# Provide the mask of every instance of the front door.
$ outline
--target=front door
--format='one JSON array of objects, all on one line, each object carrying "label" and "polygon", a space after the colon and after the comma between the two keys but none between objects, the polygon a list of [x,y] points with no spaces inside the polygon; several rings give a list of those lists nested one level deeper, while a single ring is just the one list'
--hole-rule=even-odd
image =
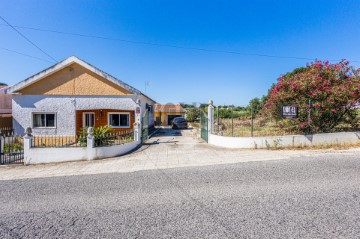
[{"label": "front door", "polygon": [[83,115],[83,127],[94,127],[95,115],[93,112],[84,112]]}]

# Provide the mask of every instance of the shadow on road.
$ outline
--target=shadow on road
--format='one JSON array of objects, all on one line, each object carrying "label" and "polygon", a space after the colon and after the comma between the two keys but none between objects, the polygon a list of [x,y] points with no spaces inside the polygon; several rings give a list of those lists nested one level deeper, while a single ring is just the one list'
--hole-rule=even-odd
[{"label": "shadow on road", "polygon": [[178,136],[182,136],[181,130],[177,130],[170,128],[162,128],[152,137],[167,137]]}]

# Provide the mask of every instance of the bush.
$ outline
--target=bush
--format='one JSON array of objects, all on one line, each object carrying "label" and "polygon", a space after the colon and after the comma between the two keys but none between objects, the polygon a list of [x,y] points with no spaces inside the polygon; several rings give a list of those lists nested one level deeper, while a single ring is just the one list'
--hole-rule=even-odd
[{"label": "bush", "polygon": [[[353,67],[349,66],[349,62],[344,60],[336,64],[331,64],[328,62],[317,61],[307,65],[307,67],[297,69],[280,77],[275,87],[271,91],[268,99],[261,112],[277,120],[281,120],[281,106],[299,106],[299,117],[290,121],[292,125],[298,127],[301,131],[306,132],[311,128],[313,133],[320,132],[330,132],[338,125],[342,123],[347,123],[356,124],[356,113],[354,106],[360,98],[360,69],[355,70]],[[311,119],[309,125],[308,118],[308,112],[311,111]]]},{"label": "bush", "polygon": [[199,121],[200,117],[200,109],[198,108],[189,108],[188,110],[187,108],[186,115],[186,119],[188,122],[192,122]]},{"label": "bush", "polygon": [[[94,127],[94,133],[95,145],[103,145],[101,146],[111,145],[113,141],[113,139],[108,135],[112,132],[112,128],[109,126],[102,126],[100,127]],[[79,136],[79,140],[78,140],[81,146],[86,146],[87,144],[87,138],[88,132],[87,134],[88,128],[86,127],[84,128],[82,128]]]},{"label": "bush", "polygon": [[[228,119],[234,117],[232,118],[237,118],[250,116],[250,112],[248,110],[244,109],[232,108],[218,108],[220,109],[215,108],[214,111],[214,115],[216,119],[219,115],[219,118],[225,119],[228,118]],[[235,110],[236,109],[238,110]]]},{"label": "bush", "polygon": [[23,149],[23,145],[18,143],[10,144],[11,143],[8,143],[4,144],[4,153],[8,153],[21,152]]}]

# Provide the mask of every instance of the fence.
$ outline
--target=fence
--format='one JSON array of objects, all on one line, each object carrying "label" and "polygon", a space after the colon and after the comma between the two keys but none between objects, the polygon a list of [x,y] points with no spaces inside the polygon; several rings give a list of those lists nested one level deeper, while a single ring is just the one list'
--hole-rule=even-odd
[{"label": "fence", "polygon": [[6,135],[13,134],[14,132],[13,128],[9,127],[4,127],[0,128],[0,135]]},{"label": "fence", "polygon": [[110,146],[114,145],[118,145],[126,143],[129,143],[134,141],[134,130],[128,130],[130,131],[126,131],[114,133],[105,134],[105,135],[94,136],[94,146],[97,147]]},{"label": "fence", "polygon": [[[236,137],[250,137],[271,136],[294,135],[303,135],[304,133],[298,126],[293,124],[292,119],[285,119],[278,121],[266,118],[259,115],[251,114],[251,109],[234,110],[234,108],[223,108],[220,106],[214,108],[214,124],[213,133],[218,135]],[[343,123],[334,128],[328,133],[339,132],[351,132],[360,130],[360,111],[357,116],[357,124]]]},{"label": "fence", "polygon": [[149,112],[147,109],[142,118],[142,143],[143,143],[148,139],[149,131]]},{"label": "fence", "polygon": [[[345,121],[343,124],[333,129],[335,132],[318,133],[312,134],[296,133],[296,135],[285,135],[288,134],[295,134],[290,131],[289,132],[283,131],[289,128],[292,129],[290,126],[294,127],[299,121],[290,121],[291,119],[278,120],[285,126],[275,125],[280,123],[278,122],[274,123],[265,119],[258,118],[265,121],[260,123],[264,126],[257,130],[255,117],[244,115],[243,118],[239,117],[233,117],[234,113],[231,108],[230,111],[231,119],[225,119],[229,125],[225,125],[219,113],[214,118],[210,116],[214,115],[214,108],[211,104],[208,108],[209,115],[209,128],[208,143],[213,145],[230,148],[251,148],[256,149],[260,148],[275,149],[283,147],[302,147],[313,146],[334,145],[345,144],[352,145],[359,144],[360,134],[360,130],[353,125],[354,122],[350,123]],[[359,124],[359,118],[352,118],[355,119],[355,123]],[[261,131],[261,128],[266,128],[268,132]],[[338,132],[341,130],[346,130],[351,132]],[[235,136],[233,137],[223,137],[225,136]],[[285,125],[288,121],[289,125]],[[247,136],[243,134],[247,132]],[[258,134],[264,134],[259,136]],[[236,122],[238,120],[241,122]]]},{"label": "fence", "polygon": [[[74,136],[52,135],[35,135],[32,139],[31,148],[58,148],[81,147],[87,147],[87,135]],[[94,135],[94,146],[97,147],[116,145],[127,143],[134,141],[134,133],[133,129],[128,131],[118,132],[114,133],[110,133],[99,135]]]},{"label": "fence", "polygon": [[79,137],[71,136],[33,136],[28,133],[24,136],[24,163],[29,164],[50,163],[83,160],[92,160],[117,156],[125,154],[133,150],[140,145],[140,138],[141,132],[139,128],[132,130],[122,132],[102,134],[103,135],[94,135],[93,129],[89,128],[87,133]]},{"label": "fence", "polygon": [[24,155],[23,139],[22,136],[18,136],[14,134],[12,130],[9,130],[6,134],[4,133],[0,134],[0,164],[12,164],[23,163]]},{"label": "fence", "polygon": [[54,147],[58,148],[63,147],[86,147],[86,136],[73,136],[53,135],[37,135],[33,136],[31,147],[34,148],[45,148]]},{"label": "fence", "polygon": [[208,142],[208,117],[206,117],[205,112],[202,110],[200,110],[200,135],[202,139],[206,142]]}]

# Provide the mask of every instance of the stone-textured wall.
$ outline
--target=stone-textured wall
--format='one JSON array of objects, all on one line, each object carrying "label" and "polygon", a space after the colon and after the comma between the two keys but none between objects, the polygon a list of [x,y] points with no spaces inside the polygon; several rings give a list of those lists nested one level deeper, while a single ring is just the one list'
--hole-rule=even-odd
[{"label": "stone-textured wall", "polygon": [[[76,131],[76,110],[101,109],[116,109],[133,111],[136,106],[136,99],[140,97],[136,95],[118,96],[78,96],[74,97],[66,96],[54,96],[20,95],[14,95],[13,100],[13,126],[16,133],[23,133],[25,128],[29,127],[33,128],[32,115],[34,113],[39,113],[43,112],[52,113],[56,113],[57,119],[56,128],[52,129],[51,128],[43,129],[33,129],[34,135],[75,135]],[[142,99],[142,108],[145,109],[145,101]]]}]

